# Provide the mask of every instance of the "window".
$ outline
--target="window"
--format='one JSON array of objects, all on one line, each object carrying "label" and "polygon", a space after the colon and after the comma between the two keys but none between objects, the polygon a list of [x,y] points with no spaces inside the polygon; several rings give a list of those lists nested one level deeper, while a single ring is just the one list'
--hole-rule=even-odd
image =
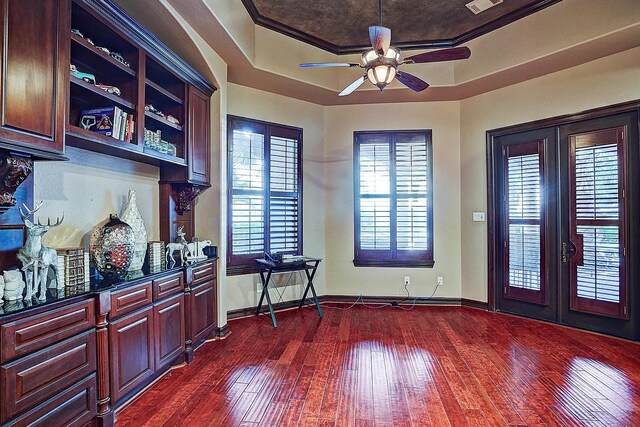
[{"label": "window", "polygon": [[228,247],[227,274],[244,274],[258,271],[254,259],[264,256],[264,252],[275,252],[289,254],[301,254],[302,242],[302,129],[237,117],[229,115],[228,144]]},{"label": "window", "polygon": [[433,267],[433,230],[431,130],[415,131],[354,132],[355,217],[355,251],[354,266],[416,267]]}]

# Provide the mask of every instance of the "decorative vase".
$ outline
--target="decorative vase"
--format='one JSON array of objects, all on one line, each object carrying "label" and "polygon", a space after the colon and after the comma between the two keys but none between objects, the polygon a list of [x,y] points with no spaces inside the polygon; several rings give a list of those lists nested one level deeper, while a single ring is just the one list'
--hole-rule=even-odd
[{"label": "decorative vase", "polygon": [[136,194],[134,190],[130,190],[128,196],[128,201],[120,217],[121,220],[129,225],[133,230],[135,241],[135,248],[132,262],[127,271],[136,271],[141,269],[145,259],[147,248],[147,235],[143,220],[136,203]]},{"label": "decorative vase", "polygon": [[133,230],[127,223],[123,222],[115,215],[110,215],[109,221],[103,225],[97,225],[92,231],[90,235],[90,250],[94,265],[101,274],[107,276],[118,276],[126,274],[131,264],[133,257],[135,245],[134,246],[135,238]]}]

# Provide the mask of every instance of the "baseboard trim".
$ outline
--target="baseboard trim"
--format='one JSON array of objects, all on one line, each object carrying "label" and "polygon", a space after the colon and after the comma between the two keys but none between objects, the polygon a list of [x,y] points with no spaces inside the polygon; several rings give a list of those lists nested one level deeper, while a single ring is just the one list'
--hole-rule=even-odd
[{"label": "baseboard trim", "polygon": [[463,297],[460,301],[461,305],[464,306],[468,307],[475,308],[487,311],[488,309],[488,304],[489,303],[480,301],[464,298]]},{"label": "baseboard trim", "polygon": [[400,296],[379,296],[331,295],[325,295],[323,298],[323,302],[347,303],[353,303],[357,301],[361,301],[365,303],[389,304],[396,303],[400,305],[413,305],[415,300],[415,305],[460,305],[460,298],[434,297],[429,298],[427,297],[412,297],[408,298]]},{"label": "baseboard trim", "polygon": [[232,333],[227,323],[224,326],[216,328],[216,335],[219,339],[223,339],[227,338],[228,335]]},{"label": "baseboard trim", "polygon": [[[415,297],[407,299],[399,296],[363,296],[347,295],[324,295],[317,298],[322,303],[337,303],[352,304],[360,299],[363,303],[382,304],[390,304],[394,302],[403,305],[413,305]],[[435,305],[462,306],[485,310],[488,310],[488,303],[464,298],[432,297],[430,298],[424,297],[415,299],[415,305]],[[231,320],[255,315],[256,306],[231,310],[227,312],[227,319]],[[293,300],[274,304],[274,311],[280,311],[299,307],[299,300]],[[263,305],[261,313],[268,309]],[[310,299],[307,299],[307,305],[312,303]],[[225,325],[222,329],[226,328],[228,331],[228,325]]]}]

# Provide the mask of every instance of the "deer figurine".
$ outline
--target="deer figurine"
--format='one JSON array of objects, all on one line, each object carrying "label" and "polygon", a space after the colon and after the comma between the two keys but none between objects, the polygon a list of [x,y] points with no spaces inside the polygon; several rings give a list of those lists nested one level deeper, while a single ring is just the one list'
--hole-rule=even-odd
[{"label": "deer figurine", "polygon": [[173,258],[173,254],[176,250],[180,252],[181,260],[181,264],[184,265],[188,255],[190,255],[188,244],[184,236],[186,234],[183,230],[182,226],[177,229],[176,233],[177,235],[175,243],[168,243],[165,256],[168,263],[170,258],[175,264],[175,259]]},{"label": "deer figurine", "polygon": [[46,284],[49,267],[53,268],[56,276],[56,284],[58,288],[64,285],[58,282],[58,272],[57,255],[56,250],[42,245],[42,237],[50,228],[59,226],[64,221],[64,213],[62,218],[56,218],[56,222],[53,225],[48,217],[46,225],[40,223],[39,218],[35,224],[27,218],[38,211],[42,206],[44,202],[40,202],[32,211],[23,204],[27,213],[23,212],[22,207],[18,207],[22,220],[27,228],[27,239],[23,248],[18,252],[17,256],[23,265],[21,269],[25,272],[26,278],[26,292],[25,299],[30,300],[39,287],[39,292],[38,297],[41,301],[46,299]]}]

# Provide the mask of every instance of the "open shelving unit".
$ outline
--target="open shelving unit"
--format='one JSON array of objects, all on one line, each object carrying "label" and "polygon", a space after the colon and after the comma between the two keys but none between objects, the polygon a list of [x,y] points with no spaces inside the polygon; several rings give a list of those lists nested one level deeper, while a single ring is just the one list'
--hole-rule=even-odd
[{"label": "open shelving unit", "polygon": [[[146,50],[99,14],[80,1],[72,1],[71,26],[69,30],[70,48],[70,61],[80,72],[95,75],[95,83],[118,87],[120,95],[109,93],[95,85],[73,76],[69,80],[69,111],[66,132],[68,145],[155,165],[167,164],[182,166],[187,165],[187,139],[185,126],[187,83],[152,57]],[[84,110],[116,107],[134,119],[134,129],[128,141],[101,134],[85,128],[81,121]],[[161,139],[175,147],[175,156],[145,145],[145,129],[160,133]],[[178,120],[178,124],[145,109],[145,105],[151,105],[166,115],[170,115]],[[115,59],[98,47],[103,47],[122,56],[129,66]],[[78,30],[82,36],[70,30]]]}]

